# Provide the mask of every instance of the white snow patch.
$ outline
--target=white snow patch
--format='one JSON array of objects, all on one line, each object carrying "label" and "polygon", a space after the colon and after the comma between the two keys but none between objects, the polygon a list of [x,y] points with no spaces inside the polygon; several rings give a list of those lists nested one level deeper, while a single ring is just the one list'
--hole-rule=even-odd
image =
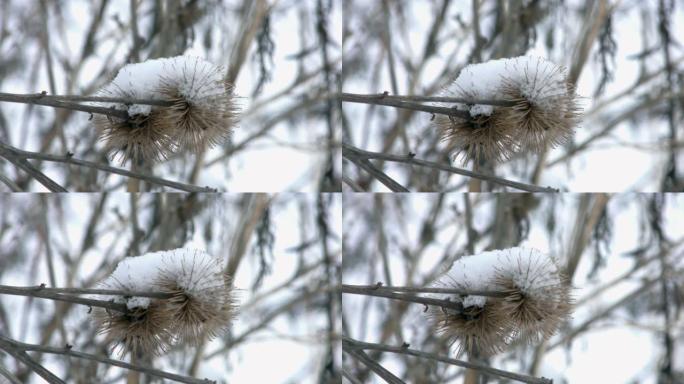
[{"label": "white snow patch", "polygon": [[[521,56],[519,57],[494,60],[483,63],[469,65],[463,68],[456,80],[442,92],[443,96],[454,96],[477,100],[500,100],[504,98],[503,90],[504,82],[514,86],[531,103],[543,109],[549,110],[556,107],[558,98],[568,96],[566,81],[567,76],[564,68],[540,57]],[[479,105],[455,104],[459,110],[468,110],[473,117],[480,115],[489,116],[493,113],[494,107],[490,105]]]},{"label": "white snow patch", "polygon": [[[109,277],[102,282],[102,288],[124,290],[153,292],[158,290],[157,284],[162,275],[171,276],[179,287],[184,289],[187,294],[200,297],[208,292],[212,292],[212,288],[223,285],[223,266],[221,261],[203,250],[192,248],[180,248],[172,250],[148,253],[141,256],[135,256],[127,257],[118,263],[117,267]],[[104,299],[127,304],[129,309],[138,307],[147,308],[151,299],[142,297],[128,297],[113,295]]]},{"label": "white snow patch", "polygon": [[[516,286],[522,291],[530,296],[543,295],[549,287],[554,287],[561,284],[557,263],[552,257],[532,248],[515,247],[507,249],[488,251],[458,259],[439,281],[435,283],[435,287],[485,291],[497,289],[495,282],[496,276],[504,276],[513,280]],[[469,295],[455,300],[461,301],[465,307],[472,306],[484,307],[487,298],[483,296]]]},{"label": "white snow patch", "polygon": [[[215,97],[226,92],[222,69],[200,58],[191,56],[176,56],[176,57],[148,60],[142,63],[128,64],[121,68],[114,79],[100,92],[101,96],[161,100],[166,99],[160,90],[166,86],[172,86],[190,103],[212,103]],[[128,111],[129,117],[138,114],[149,115],[152,110],[153,106],[149,105],[127,105],[120,103],[101,103],[105,106]]]}]

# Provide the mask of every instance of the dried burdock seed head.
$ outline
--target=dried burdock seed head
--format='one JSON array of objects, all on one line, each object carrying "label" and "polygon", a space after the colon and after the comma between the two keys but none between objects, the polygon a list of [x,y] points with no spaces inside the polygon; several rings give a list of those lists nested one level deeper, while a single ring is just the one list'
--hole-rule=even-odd
[{"label": "dried burdock seed head", "polygon": [[106,142],[106,149],[110,156],[119,158],[122,165],[130,160],[136,163],[143,161],[147,162],[162,161],[172,152],[175,145],[168,127],[155,123],[158,115],[158,111],[152,111],[149,116],[139,114],[131,117],[127,120],[100,115],[96,115],[93,120],[95,125],[101,130],[100,138]]},{"label": "dried burdock seed head", "polygon": [[206,337],[214,337],[221,331],[229,327],[236,311],[231,280],[223,273],[223,265],[219,260],[200,250],[184,249],[166,251],[162,257],[162,263],[155,284],[163,292],[172,293],[173,297],[167,300],[164,310],[168,317],[172,319],[174,333],[178,335],[180,343],[198,343]]},{"label": "dried burdock seed head", "polygon": [[435,124],[448,144],[448,149],[458,154],[465,154],[464,161],[481,157],[487,160],[498,161],[507,159],[514,153],[529,150],[537,152],[564,142],[570,138],[578,121],[580,111],[574,89],[567,81],[565,69],[544,59],[523,56],[509,59],[493,60],[485,63],[468,65],[461,72],[456,80],[442,92],[442,96],[455,97],[474,101],[481,100],[510,102],[512,106],[458,103],[444,105],[469,112],[471,118],[468,120],[443,116],[435,119]]},{"label": "dried burdock seed head", "polygon": [[130,350],[134,352],[140,351],[157,354],[164,351],[171,345],[181,343],[197,343],[205,338],[214,336],[220,331],[228,327],[236,311],[231,280],[223,271],[222,263],[202,250],[190,248],[182,248],[168,251],[155,252],[135,257],[127,257],[119,263],[114,271],[101,285],[110,289],[166,294],[170,294],[170,298],[152,298],[115,295],[104,297],[117,303],[126,304],[128,310],[124,313],[108,310],[96,310],[93,315],[99,332],[106,334],[107,340],[114,340],[121,348],[121,355]]},{"label": "dried burdock seed head", "polygon": [[223,69],[199,58],[179,56],[153,60],[124,66],[109,84],[99,92],[100,96],[145,100],[167,103],[167,105],[108,103],[99,103],[103,106],[128,112],[129,118],[97,117],[93,122],[102,132],[100,138],[105,141],[108,151],[114,155],[121,154],[121,163],[128,160],[153,162],[163,160],[173,153],[184,150],[200,151],[217,144],[230,135],[236,124],[238,112],[232,87],[223,80]]},{"label": "dried burdock seed head", "polygon": [[[430,308],[429,315],[436,330],[449,344],[458,343],[457,355],[467,353],[472,355],[489,356],[503,351],[507,345],[511,331],[511,321],[494,308],[496,304],[495,300],[487,302],[483,305],[472,305],[465,307],[460,312],[450,308]],[[455,298],[454,302],[463,302],[463,298]]]},{"label": "dried burdock seed head", "polygon": [[499,113],[495,112],[491,115],[477,115],[468,120],[444,115],[440,115],[435,118],[434,123],[439,132],[441,140],[447,143],[447,150],[457,158],[461,156],[463,165],[471,160],[479,161],[481,159],[486,159],[494,161],[501,161],[509,158],[517,146],[508,125],[504,124]]},{"label": "dried burdock seed head", "polygon": [[504,262],[505,268],[498,268],[494,278],[494,289],[507,294],[501,299],[497,309],[504,316],[508,316],[515,322],[518,337],[529,343],[533,344],[550,337],[556,332],[560,324],[568,318],[572,307],[572,301],[570,295],[570,286],[565,281],[554,259],[535,250],[519,248],[513,248],[505,257],[509,259]]},{"label": "dried burdock seed head", "polygon": [[172,62],[173,72],[177,76],[162,76],[158,90],[164,99],[173,102],[173,106],[161,109],[159,123],[163,125],[174,127],[174,137],[178,142],[180,148],[198,152],[217,144],[229,137],[237,121],[238,110],[234,100],[232,86],[223,80],[223,70],[205,61],[197,59],[193,61]]},{"label": "dried burdock seed head", "polygon": [[98,308],[93,310],[93,317],[99,334],[106,334],[106,341],[113,342],[115,347],[119,352],[119,356],[123,357],[129,350],[134,356],[140,352],[155,355],[165,352],[173,339],[173,336],[168,329],[168,318],[161,309],[159,302],[153,302],[147,308],[135,307],[124,313]]},{"label": "dried burdock seed head", "polygon": [[513,75],[505,75],[502,80],[501,95],[504,100],[515,102],[515,106],[501,109],[502,118],[515,128],[516,136],[522,147],[538,152],[565,142],[573,135],[574,129],[578,122],[580,110],[574,88],[566,80],[567,76],[564,68],[539,58],[535,61],[511,62]]},{"label": "dried burdock seed head", "polygon": [[469,353],[476,352],[487,355],[499,352],[513,339],[520,338],[527,342],[534,343],[551,336],[569,315],[572,306],[569,288],[562,277],[555,260],[534,249],[517,247],[508,249],[491,251],[461,258],[436,282],[435,287],[460,289],[466,291],[488,291],[496,294],[492,296],[484,296],[472,295],[451,297],[452,301],[461,302],[464,308],[461,312],[453,310],[431,311],[431,317],[434,321],[436,329],[451,341],[459,342],[459,353],[465,351]]}]

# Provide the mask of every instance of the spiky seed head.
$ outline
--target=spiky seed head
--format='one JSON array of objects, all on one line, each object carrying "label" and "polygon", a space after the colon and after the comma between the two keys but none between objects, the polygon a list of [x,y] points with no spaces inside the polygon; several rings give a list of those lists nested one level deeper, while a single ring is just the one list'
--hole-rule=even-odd
[{"label": "spiky seed head", "polygon": [[500,311],[496,310],[497,300],[488,298],[484,306],[473,305],[464,307],[461,312],[450,308],[431,308],[429,314],[436,331],[447,340],[449,344],[458,343],[457,355],[465,353],[483,356],[490,356],[503,351],[509,342],[512,325],[510,320]]},{"label": "spiky seed head", "polygon": [[96,127],[101,131],[100,140],[105,141],[105,146],[108,153],[113,159],[118,157],[121,166],[131,159],[134,163],[163,161],[174,151],[174,144],[169,127],[158,123],[158,111],[153,111],[148,115],[137,114],[126,120],[100,115],[95,116],[93,120]]},{"label": "spiky seed head", "polygon": [[[575,93],[570,90],[566,93],[555,95],[547,95],[547,103],[543,106],[534,103],[522,94],[519,87],[508,80],[503,80],[502,95],[505,100],[515,102],[514,106],[506,108],[500,108],[501,121],[510,126],[509,128],[521,148],[526,148],[536,152],[540,152],[548,148],[552,148],[568,141],[572,136],[579,117],[579,109]],[[568,89],[573,88],[567,84]]]},{"label": "spiky seed head", "polygon": [[554,334],[562,322],[566,320],[572,310],[572,302],[569,285],[561,273],[555,259],[535,249],[518,247],[484,252],[456,260],[451,268],[442,275],[433,286],[441,288],[453,288],[465,291],[481,290],[496,292],[504,296],[489,297],[473,295],[461,296],[457,295],[451,300],[462,304],[463,312],[449,309],[431,312],[431,316],[437,330],[450,340],[459,343],[459,353],[475,351],[487,355],[501,351],[510,340],[518,338],[530,343],[535,343],[543,339],[547,339]]},{"label": "spiky seed head", "polygon": [[553,336],[562,322],[566,320],[571,312],[572,304],[569,285],[564,284],[552,285],[536,292],[525,292],[510,276],[500,275],[496,279],[497,290],[506,293],[505,297],[501,299],[496,309],[503,316],[509,317],[516,325],[517,337],[530,344],[536,344]]},{"label": "spiky seed head", "polygon": [[[113,296],[109,299],[116,303],[125,304],[127,308],[126,312],[100,308],[95,308],[92,315],[98,334],[104,334],[107,341],[114,343],[114,349],[118,349],[121,357],[129,351],[134,355],[140,352],[158,355],[167,350],[168,346],[173,339],[170,320],[163,311],[164,305],[162,301],[148,298],[121,296]],[[104,288],[117,290],[130,291],[137,289],[133,285],[113,279],[107,279],[100,285]]]},{"label": "spiky seed head", "polygon": [[568,316],[571,308],[571,301],[569,287],[562,275],[555,259],[536,250],[520,248],[515,248],[503,255],[502,263],[497,267],[492,279],[492,286],[494,290],[506,293],[496,308],[505,316],[513,320],[516,325],[517,336],[529,343],[533,344],[550,337],[555,333],[558,327]]},{"label": "spiky seed head", "polygon": [[204,253],[199,254],[190,254],[167,263],[159,271],[154,285],[164,292],[174,295],[165,302],[163,312],[171,319],[172,327],[172,332],[178,336],[177,342],[196,344],[207,338],[215,337],[219,332],[229,327],[235,312],[235,303],[231,281],[222,270],[222,262]]},{"label": "spiky seed head", "polygon": [[98,308],[93,310],[93,316],[98,334],[104,334],[108,342],[112,342],[120,357],[124,356],[129,351],[134,355],[140,352],[155,355],[159,355],[167,350],[173,337],[169,330],[168,318],[161,309],[162,305],[158,302],[152,302],[148,308],[139,307],[133,308],[125,313]]},{"label": "spiky seed head", "polygon": [[188,63],[178,64],[183,68],[176,69],[174,73],[182,73],[182,77],[176,76],[162,76],[158,90],[163,99],[173,102],[172,106],[160,109],[159,124],[172,127],[174,139],[178,142],[178,148],[196,152],[200,152],[209,147],[216,145],[230,136],[237,122],[238,110],[233,93],[233,87],[222,79],[222,70],[208,63],[196,61],[192,66]]},{"label": "spiky seed head", "polygon": [[476,161],[483,159],[498,162],[509,158],[516,148],[516,143],[511,134],[510,125],[505,123],[498,111],[494,111],[491,116],[483,115],[477,115],[467,120],[445,115],[438,115],[433,122],[439,132],[441,141],[446,142],[449,153],[453,153],[455,158],[461,158],[463,165],[472,159]]},{"label": "spiky seed head", "polygon": [[220,142],[229,137],[237,122],[238,111],[232,86],[224,81],[222,69],[198,58],[179,56],[148,61],[123,67],[112,81],[99,92],[100,96],[134,99],[149,99],[170,102],[170,107],[144,104],[100,103],[103,107],[109,107],[128,112],[129,119],[98,116],[94,118],[94,123],[102,131],[100,139],[104,141],[110,154],[121,154],[121,162],[142,160],[152,162],[164,160],[171,154],[183,150],[199,152]]},{"label": "spiky seed head", "polygon": [[452,151],[459,155],[464,153],[464,162],[480,157],[493,161],[507,160],[513,153],[529,150],[538,152],[562,143],[570,138],[579,119],[580,110],[574,88],[568,83],[565,69],[542,58],[518,57],[465,66],[455,81],[443,91],[441,95],[470,100],[497,100],[514,102],[514,106],[502,106],[483,104],[466,104],[444,105],[469,112],[470,119],[439,117],[434,122]]}]

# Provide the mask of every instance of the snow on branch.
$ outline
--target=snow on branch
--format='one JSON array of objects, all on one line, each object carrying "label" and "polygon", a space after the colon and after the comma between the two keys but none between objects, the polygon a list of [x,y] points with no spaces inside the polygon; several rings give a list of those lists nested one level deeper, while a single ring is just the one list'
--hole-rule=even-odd
[{"label": "snow on branch", "polygon": [[117,312],[96,308],[92,313],[99,333],[105,333],[108,340],[116,342],[122,355],[129,351],[141,351],[158,354],[177,344],[197,344],[207,337],[214,337],[223,329],[229,326],[235,312],[235,307],[231,278],[225,274],[222,262],[204,251],[190,248],[180,248],[175,250],[155,252],[122,260],[112,274],[101,283],[103,288],[130,291],[146,291],[161,292],[170,296],[166,300],[150,297],[114,295],[105,297],[113,303],[126,306],[127,312]]},{"label": "snow on branch", "polygon": [[496,297],[476,295],[449,295],[449,300],[462,305],[463,309],[458,312],[448,308],[432,308],[429,314],[438,332],[451,341],[459,341],[459,354],[466,351],[470,354],[488,356],[502,351],[508,343],[515,339],[521,339],[530,343],[536,343],[553,335],[561,323],[569,316],[572,306],[569,286],[562,275],[555,260],[535,249],[515,247],[508,249],[485,252],[461,258],[435,283],[434,287],[460,289],[467,291],[495,291],[505,293],[505,297]]}]

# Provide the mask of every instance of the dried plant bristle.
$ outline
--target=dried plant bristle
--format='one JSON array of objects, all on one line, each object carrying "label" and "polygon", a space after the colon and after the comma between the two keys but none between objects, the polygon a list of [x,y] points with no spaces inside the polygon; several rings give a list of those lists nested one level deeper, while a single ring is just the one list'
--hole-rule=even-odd
[{"label": "dried plant bristle", "polygon": [[225,81],[222,69],[201,59],[178,56],[179,57],[156,59],[123,67],[112,81],[98,93],[102,96],[131,99],[149,99],[170,103],[170,105],[130,104],[103,102],[101,106],[127,112],[130,118],[97,116],[93,119],[95,126],[101,130],[100,139],[104,141],[109,154],[115,156],[119,155],[122,164],[130,160],[138,163],[163,161],[172,154],[184,151],[200,152],[220,143],[230,136],[237,123],[238,111],[232,86]]},{"label": "dried plant bristle", "polygon": [[171,320],[173,333],[177,335],[177,343],[183,343],[197,344],[206,338],[210,339],[217,336],[219,332],[229,327],[235,312],[235,307],[231,284],[219,284],[206,288],[199,294],[194,294],[181,287],[173,275],[162,273],[157,283],[162,292],[171,293],[172,297],[166,301],[163,310],[166,316]]},{"label": "dried plant bristle", "polygon": [[466,307],[460,312],[449,309],[437,308],[431,308],[430,316],[437,332],[447,339],[449,344],[458,343],[457,355],[465,353],[489,356],[503,351],[507,345],[512,326],[511,321],[499,311],[495,310],[495,301],[488,302],[484,307],[472,306]]},{"label": "dried plant bristle", "polygon": [[461,157],[463,165],[471,160],[479,161],[481,159],[486,159],[494,161],[502,161],[509,158],[516,148],[516,144],[511,134],[510,125],[504,123],[502,116],[495,112],[490,116],[480,115],[467,120],[445,115],[438,115],[434,122],[439,132],[441,140],[447,143],[447,150],[455,154],[455,157]]},{"label": "dried plant bristle", "polygon": [[[107,341],[114,343],[114,349],[117,349],[120,357],[130,351],[134,356],[140,352],[154,355],[158,355],[166,351],[173,339],[173,335],[170,330],[171,326],[170,319],[163,310],[163,302],[153,299],[147,307],[130,307],[126,313],[100,308],[94,308],[92,314],[98,334],[104,334]],[[126,287],[110,287],[117,289],[123,289]]]}]

